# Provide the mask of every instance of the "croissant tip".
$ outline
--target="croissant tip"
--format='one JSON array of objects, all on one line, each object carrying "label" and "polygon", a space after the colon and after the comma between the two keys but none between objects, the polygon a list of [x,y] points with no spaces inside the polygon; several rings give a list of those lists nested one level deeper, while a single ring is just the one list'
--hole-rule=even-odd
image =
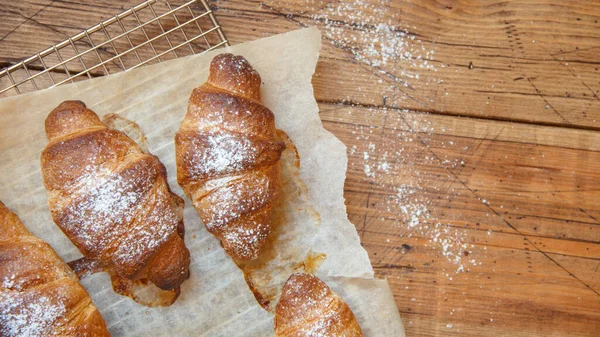
[{"label": "croissant tip", "polygon": [[82,101],[78,100],[66,100],[59,104],[59,105],[57,108],[64,106],[76,105],[81,107],[83,108],[87,108],[86,104]]},{"label": "croissant tip", "polygon": [[211,61],[211,67],[219,66],[220,64],[228,62],[233,62],[246,63],[250,65],[249,63],[243,56],[230,53],[223,53],[216,55]]},{"label": "croissant tip", "polygon": [[227,53],[216,55],[211,62],[208,83],[215,87],[241,95],[248,98],[260,101],[260,91],[261,79],[259,74],[252,66],[244,56]]},{"label": "croissant tip", "polygon": [[45,121],[45,128],[48,139],[51,140],[57,137],[74,132],[85,127],[102,125],[99,118],[93,111],[89,110],[84,102],[77,100],[68,100],[61,103],[51,111]]}]

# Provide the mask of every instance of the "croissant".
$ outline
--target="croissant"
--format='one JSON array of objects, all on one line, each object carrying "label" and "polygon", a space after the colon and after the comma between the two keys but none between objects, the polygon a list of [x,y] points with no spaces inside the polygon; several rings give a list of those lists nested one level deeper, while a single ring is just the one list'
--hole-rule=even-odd
[{"label": "croissant", "polygon": [[338,337],[362,337],[363,335],[354,315],[348,305],[322,281],[313,275],[302,273],[297,273],[290,276],[283,288],[281,296],[276,307],[275,326],[275,337],[300,337],[315,336]]},{"label": "croissant", "polygon": [[77,276],[73,272],[57,255],[48,244],[32,235],[24,226],[17,216],[0,203],[0,337],[32,336],[110,336],[107,330],[103,319],[85,289],[79,284]]},{"label": "croissant", "polygon": [[44,123],[49,142],[41,155],[42,176],[48,193],[48,201],[53,220],[84,255],[84,263],[78,265],[91,265],[109,272],[113,279],[113,287],[116,292],[126,295],[131,291],[133,280],[143,284],[149,281],[161,289],[175,292],[172,302],[177,297],[181,283],[189,277],[190,254],[184,243],[183,200],[169,190],[165,166],[155,156],[143,152],[136,143],[120,131],[110,129],[101,122],[96,114],[79,101],[65,101],[51,112]]},{"label": "croissant", "polygon": [[252,260],[257,258],[259,251],[271,229],[271,218],[272,208],[280,187],[280,169],[279,160],[286,145],[278,138],[273,113],[260,103],[260,76],[243,57],[230,54],[221,54],[212,59],[208,81],[199,88],[194,89],[189,100],[187,112],[175,137],[178,182],[193,203],[208,231],[219,238],[226,252],[235,260]]}]

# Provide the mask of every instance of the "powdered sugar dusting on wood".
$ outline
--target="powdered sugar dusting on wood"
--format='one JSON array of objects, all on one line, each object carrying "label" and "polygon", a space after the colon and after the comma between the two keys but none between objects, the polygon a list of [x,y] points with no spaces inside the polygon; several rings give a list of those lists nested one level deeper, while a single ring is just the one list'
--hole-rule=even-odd
[{"label": "powdered sugar dusting on wood", "polygon": [[[377,67],[384,66],[389,63],[400,61],[410,62],[415,67],[435,70],[435,68],[428,60],[433,57],[435,51],[424,47],[419,39],[410,31],[410,27],[403,27],[399,11],[390,10],[392,2],[388,0],[374,2],[372,1],[360,0],[356,1],[342,1],[330,3],[311,17],[325,24],[323,31],[324,36],[335,46],[350,51],[355,59],[370,66]],[[404,69],[399,75],[403,78],[418,78],[418,74]],[[346,24],[350,22],[350,27]]]},{"label": "powdered sugar dusting on wood", "polygon": [[[430,148],[430,136],[444,131],[437,130],[424,118],[412,119],[407,114],[411,111],[382,108],[367,108],[366,112],[386,119],[391,126],[384,130],[377,126],[354,125],[351,129],[352,136],[363,144],[349,147],[348,153],[352,159],[348,162],[352,169],[363,174],[366,181],[380,190],[386,191],[386,196],[378,202],[377,207],[383,210],[383,214],[375,215],[380,223],[389,223],[394,221],[403,228],[399,238],[390,238],[386,241],[402,242],[403,237],[408,238],[425,239],[423,245],[438,252],[436,256],[443,258],[454,267],[443,272],[452,281],[452,275],[467,271],[472,267],[480,265],[475,256],[471,255],[473,246],[468,240],[465,229],[454,227],[437,218],[431,210],[440,200],[434,196],[441,194],[446,201],[454,198],[457,192],[452,187],[431,185],[432,173],[422,169],[445,167],[452,170],[465,164],[459,160],[438,157]],[[450,148],[454,146],[454,142],[448,142],[440,146]],[[353,110],[349,107],[349,114],[353,114]],[[409,252],[402,247],[402,253]]]},{"label": "powdered sugar dusting on wood", "polygon": [[[365,69],[374,74],[377,82],[372,85],[382,89],[383,104],[369,101],[362,103],[362,99],[370,100],[373,95],[368,96],[362,92],[371,92],[373,88],[359,86],[338,104],[345,111],[338,119],[344,122],[363,119],[350,127],[352,134],[361,145],[355,145],[349,149],[351,168],[362,174],[365,182],[389,193],[382,206],[397,222],[407,237],[417,236],[426,239],[427,245],[440,252],[439,256],[456,265],[455,272],[462,272],[477,263],[472,256],[463,262],[464,252],[470,252],[471,245],[467,243],[465,232],[458,228],[450,228],[435,218],[430,210],[435,201],[426,182],[428,172],[421,172],[422,165],[461,165],[460,162],[444,162],[430,153],[425,143],[428,136],[436,132],[426,118],[410,119],[405,115],[413,112],[398,108],[398,104],[409,100],[420,101],[408,94],[412,87],[440,83],[435,74],[440,67],[445,68],[445,64],[435,60],[435,45],[425,43],[418,37],[418,27],[403,24],[401,9],[390,0],[372,1],[359,0],[329,2],[307,1],[296,20],[302,21],[304,16],[311,18],[309,25],[318,25],[325,41],[333,47],[342,50],[353,62],[365,65],[369,68],[358,68],[357,76],[364,76]],[[424,158],[413,158],[414,147],[420,147]],[[289,7],[285,5],[278,8],[279,1],[271,1],[272,8],[279,10]],[[436,98],[432,97],[421,103],[434,102]],[[382,215],[380,221],[390,221],[388,217]],[[376,126],[382,123],[388,127]],[[398,179],[387,178],[396,175]],[[414,160],[422,160],[418,165]]]}]

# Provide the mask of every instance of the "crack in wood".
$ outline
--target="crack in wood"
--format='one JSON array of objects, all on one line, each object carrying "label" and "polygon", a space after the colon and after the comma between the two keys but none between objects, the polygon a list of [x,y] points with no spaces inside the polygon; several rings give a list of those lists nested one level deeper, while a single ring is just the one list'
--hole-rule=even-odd
[{"label": "crack in wood", "polygon": [[8,32],[4,36],[0,37],[0,41],[2,41],[7,38],[7,37],[13,33],[29,20],[31,20],[39,24],[40,23],[32,18],[34,17],[47,8],[55,3],[56,0],[53,0],[52,2],[46,5],[40,9],[35,13],[29,17],[25,16],[18,12],[7,10],[7,12],[17,15],[25,19],[25,20],[16,27]]},{"label": "crack in wood", "polygon": [[[435,109],[410,107],[410,108],[401,107],[394,105],[386,105],[385,107],[381,105],[364,103],[350,100],[331,100],[317,99],[317,103],[322,104],[345,105],[343,106],[377,109],[384,109],[400,111],[408,111],[424,115],[429,114],[443,116],[450,116],[460,118],[470,118],[475,120],[505,122],[525,125],[555,127],[579,130],[596,131],[600,131],[600,127],[570,124],[564,124],[553,122],[537,121],[533,121],[525,119],[513,118],[505,118],[493,116],[485,116],[474,113],[461,113],[445,110],[443,111]],[[328,109],[321,112],[329,111]]]},{"label": "crack in wood", "polygon": [[547,100],[545,96],[537,87],[529,77],[525,75],[526,80],[531,84],[539,96],[546,104],[548,106],[555,112],[555,114],[559,116],[564,122],[568,124],[572,124],[572,123],[559,113],[555,107]]},{"label": "crack in wood", "polygon": [[[534,235],[514,233],[495,230],[472,227],[465,227],[448,224],[443,225],[445,226],[454,229],[470,230],[482,232],[488,232],[490,231],[495,234],[503,234],[503,235],[533,238],[543,239],[560,240],[559,238],[539,236]],[[491,247],[503,249],[512,250],[531,252],[529,249],[512,246],[507,246],[489,243],[489,242],[482,243],[474,242],[468,243],[478,246]],[[600,261],[600,257],[592,257],[554,252],[546,252],[547,254],[561,256],[593,261]],[[393,237],[404,238],[406,237],[406,233],[397,234],[367,230],[363,231],[369,234],[388,235]],[[597,243],[583,240],[576,242],[585,243]],[[428,238],[425,236],[414,235],[411,237],[424,238]],[[570,239],[561,241],[571,241]]]},{"label": "crack in wood", "polygon": [[[539,94],[537,93],[532,93],[513,91],[502,91],[482,90],[473,90],[473,91],[478,93],[493,94],[506,94],[528,96],[539,96]],[[558,98],[569,99],[582,100],[589,101],[593,101],[596,99],[584,97],[579,97],[563,95],[550,95],[546,94],[543,96],[548,97]]]},{"label": "crack in wood", "polygon": [[592,219],[596,221],[596,224],[600,225],[600,220],[597,218],[593,216],[587,212],[582,208],[579,208],[580,211]]},{"label": "crack in wood", "polygon": [[[503,58],[516,59],[533,61],[540,62],[555,62],[555,60],[553,59],[545,59],[526,57],[520,57],[512,55],[490,54],[479,54],[478,56],[482,57],[497,58]],[[591,61],[587,61],[572,59],[568,59],[566,60],[561,60],[562,62],[573,63],[589,64],[594,65],[600,65],[600,62]],[[536,64],[534,63],[528,63],[531,64]]]},{"label": "crack in wood", "polygon": [[373,267],[375,269],[391,269],[402,270],[415,271],[416,269],[415,267],[406,265],[390,264],[374,264]]},{"label": "crack in wood", "polygon": [[600,48],[600,46],[593,46],[593,47],[577,49],[575,49],[568,51],[563,51],[556,53],[550,53],[549,55],[553,56],[562,55],[566,54],[573,53],[577,52],[590,50]]}]

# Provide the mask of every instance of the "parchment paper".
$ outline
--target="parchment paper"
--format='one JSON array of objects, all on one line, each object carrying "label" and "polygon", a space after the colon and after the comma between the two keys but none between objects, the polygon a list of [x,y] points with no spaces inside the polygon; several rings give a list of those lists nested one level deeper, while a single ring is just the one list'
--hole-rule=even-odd
[{"label": "parchment paper", "polygon": [[[275,114],[277,127],[286,132],[296,145],[301,159],[300,176],[307,186],[309,200],[321,217],[321,224],[311,236],[312,247],[306,249],[328,255],[317,275],[331,286],[352,308],[367,337],[404,336],[402,323],[387,281],[373,279],[373,271],[366,253],[361,246],[354,226],[348,221],[344,204],[343,191],[347,162],[345,146],[322,127],[311,84],[320,48],[320,34],[316,28],[308,28],[202,54],[170,61],[118,74],[0,100],[0,200],[19,215],[27,227],[36,235],[49,242],[67,262],[82,256],[51,220],[39,167],[39,156],[46,143],[43,121],[49,112],[61,102],[68,99],[82,100],[100,116],[114,113],[138,123],[147,137],[149,151],[158,156],[168,169],[170,186],[179,195],[184,196],[176,182],[173,137],[184,115],[191,90],[206,81],[210,61],[214,55],[227,51],[245,56],[261,75],[263,101]],[[273,316],[259,306],[245,282],[241,271],[219,246],[218,240],[206,232],[189,199],[185,198],[186,243],[192,254],[191,278],[182,285],[181,296],[170,308],[147,308],[114,293],[106,273],[94,274],[81,282],[88,290],[114,336],[273,336]]]}]

